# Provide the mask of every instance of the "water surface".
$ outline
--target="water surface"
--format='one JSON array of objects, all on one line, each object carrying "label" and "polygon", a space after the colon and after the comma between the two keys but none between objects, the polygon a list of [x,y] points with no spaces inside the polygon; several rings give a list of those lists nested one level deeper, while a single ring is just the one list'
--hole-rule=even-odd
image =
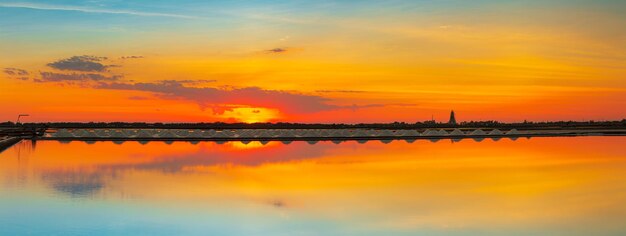
[{"label": "water surface", "polygon": [[295,142],[288,144],[277,142],[261,143],[167,142],[72,142],[42,141],[35,143],[25,140],[0,154],[0,235],[490,235],[622,235],[626,234],[626,137],[570,137],[556,138],[509,139],[453,142],[449,140],[405,142],[372,141],[362,144],[352,141],[339,143],[321,142],[314,144]]}]

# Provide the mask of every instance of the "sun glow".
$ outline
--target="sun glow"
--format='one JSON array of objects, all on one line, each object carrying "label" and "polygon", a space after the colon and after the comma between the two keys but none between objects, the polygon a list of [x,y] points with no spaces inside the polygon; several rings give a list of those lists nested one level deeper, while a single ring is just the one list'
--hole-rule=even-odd
[{"label": "sun glow", "polygon": [[231,110],[226,110],[221,116],[222,118],[226,118],[232,121],[248,123],[256,123],[269,122],[274,121],[281,118],[280,111],[277,109],[264,108],[248,107],[242,107],[240,108],[234,108]]}]

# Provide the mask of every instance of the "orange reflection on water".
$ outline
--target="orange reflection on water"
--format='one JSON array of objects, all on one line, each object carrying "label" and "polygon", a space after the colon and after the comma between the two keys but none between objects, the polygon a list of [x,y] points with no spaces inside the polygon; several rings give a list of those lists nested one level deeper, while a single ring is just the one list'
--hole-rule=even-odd
[{"label": "orange reflection on water", "polygon": [[0,154],[0,170],[3,183],[14,183],[17,176],[27,180],[24,186],[38,193],[48,194],[54,192],[62,195],[108,200],[123,199],[159,206],[174,206],[185,209],[258,208],[268,211],[278,211],[291,217],[310,217],[329,220],[355,227],[404,231],[431,230],[528,230],[592,232],[611,232],[623,230],[620,220],[626,216],[626,152],[623,147],[625,137],[579,137],[575,138],[541,138],[474,142],[470,139],[455,143],[445,139],[435,143],[422,140],[412,143],[397,140],[387,145],[377,141],[360,144],[351,141],[338,144],[323,142],[313,145],[298,141],[288,145],[277,142],[248,144],[236,143],[219,144],[211,142],[192,143],[180,142],[169,144],[158,142],[143,144],[132,142],[117,144],[110,142],[85,143],[77,142],[66,144],[51,141],[39,142],[32,153],[19,157],[13,149]]}]

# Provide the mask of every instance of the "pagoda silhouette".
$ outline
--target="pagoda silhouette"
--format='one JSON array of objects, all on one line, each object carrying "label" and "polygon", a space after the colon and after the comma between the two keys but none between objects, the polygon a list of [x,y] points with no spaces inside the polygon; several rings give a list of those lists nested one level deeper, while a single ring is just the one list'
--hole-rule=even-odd
[{"label": "pagoda silhouette", "polygon": [[456,125],[457,124],[454,111],[452,110],[450,114],[450,118],[449,119],[448,124],[451,124]]}]

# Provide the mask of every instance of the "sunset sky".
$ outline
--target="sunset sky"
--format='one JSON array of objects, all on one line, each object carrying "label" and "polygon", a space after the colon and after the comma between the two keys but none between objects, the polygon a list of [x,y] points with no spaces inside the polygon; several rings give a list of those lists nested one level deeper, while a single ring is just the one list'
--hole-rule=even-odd
[{"label": "sunset sky", "polygon": [[18,114],[30,114],[24,122],[55,121],[241,122],[412,122],[428,120],[433,116],[437,121],[446,121],[450,110],[455,110],[458,120],[542,121],[547,120],[614,120],[626,117],[626,0],[576,0],[476,1],[454,0],[432,1],[410,0],[371,1],[239,1],[162,0],[144,1],[102,0],[8,1],[0,0],[0,121],[15,120]]}]

